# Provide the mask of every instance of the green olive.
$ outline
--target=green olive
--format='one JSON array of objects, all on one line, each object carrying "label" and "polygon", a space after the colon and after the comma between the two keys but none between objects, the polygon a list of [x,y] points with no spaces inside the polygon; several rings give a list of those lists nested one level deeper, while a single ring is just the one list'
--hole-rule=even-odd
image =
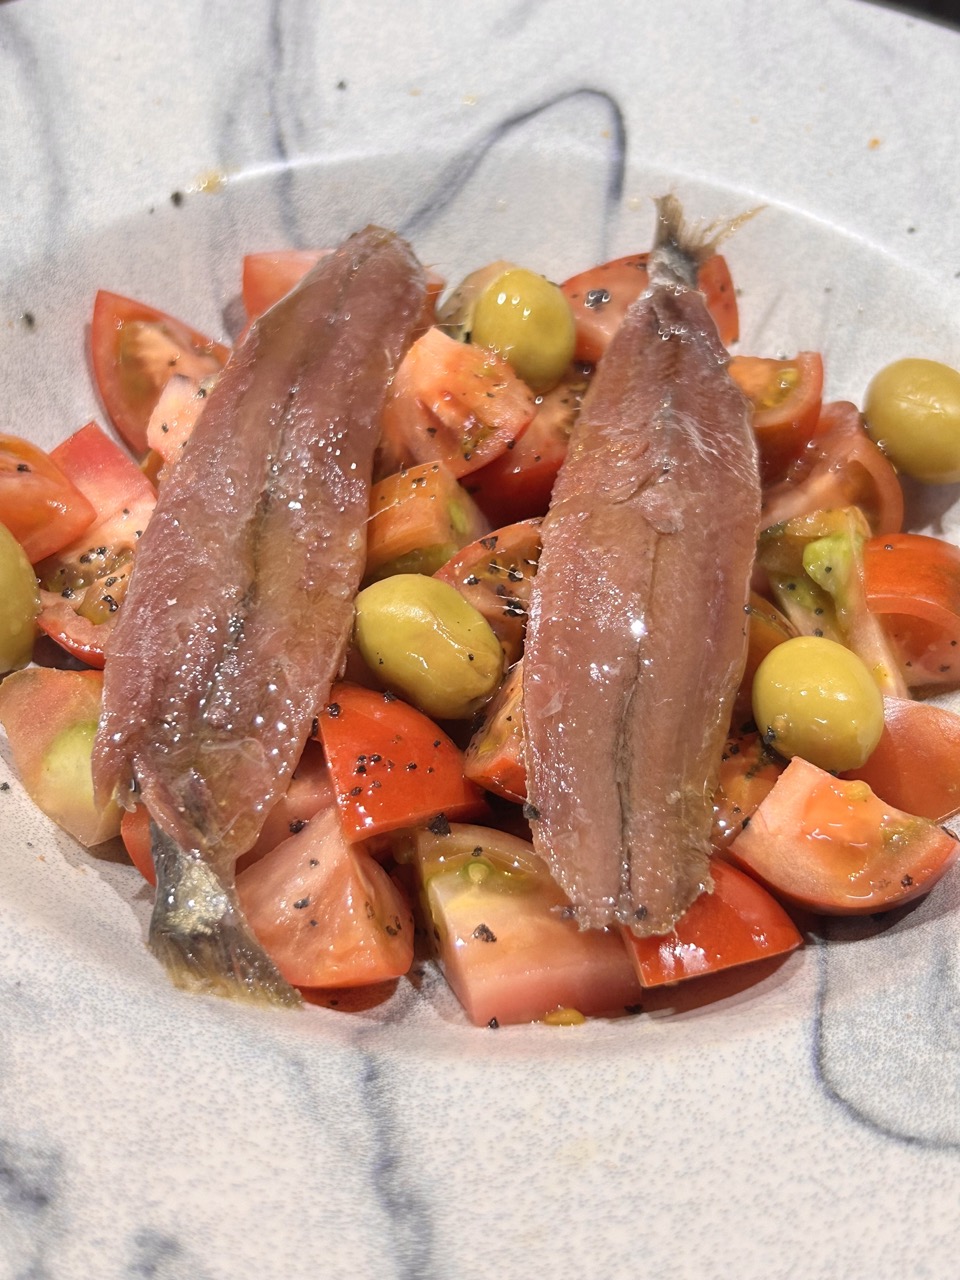
[{"label": "green olive", "polygon": [[523,268],[513,268],[502,273],[489,284],[478,297],[474,308],[471,339],[474,343],[494,349],[506,358],[520,377],[536,392],[547,392],[558,383],[573,357],[575,342],[575,325],[569,305],[562,291],[543,277]]},{"label": "green olive", "polygon": [[474,310],[478,298],[490,284],[509,270],[515,269],[515,263],[501,259],[490,263],[470,273],[451,292],[437,309],[437,325],[457,340],[463,342],[470,341]]},{"label": "green olive", "polygon": [[920,481],[928,483],[952,483],[960,480],[960,371],[936,361],[908,357],[890,364],[874,376],[867,390],[864,411],[868,433],[900,470]]},{"label": "green olive", "polygon": [[26,665],[30,661],[36,630],[35,620],[40,610],[40,605],[36,577],[28,559],[17,541],[6,527],[0,523],[0,674]]},{"label": "green olive", "polygon": [[874,751],[883,730],[883,698],[864,661],[836,641],[814,636],[799,636],[786,641],[770,651],[757,670],[753,685],[753,712],[759,730],[779,753],[788,757],[799,756],[827,771],[839,772],[860,767]]},{"label": "green olive", "polygon": [[467,718],[496,691],[503,673],[503,653],[500,643],[482,614],[448,583],[422,574],[397,574],[368,586],[356,597],[355,641],[365,661],[381,682],[435,719]]}]

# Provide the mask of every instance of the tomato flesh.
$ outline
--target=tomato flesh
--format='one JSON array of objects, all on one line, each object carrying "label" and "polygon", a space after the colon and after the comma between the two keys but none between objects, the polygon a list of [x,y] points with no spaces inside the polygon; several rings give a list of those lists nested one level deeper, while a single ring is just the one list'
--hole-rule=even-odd
[{"label": "tomato flesh", "polygon": [[34,563],[58,551],[83,533],[94,522],[95,514],[92,506],[51,457],[38,447],[18,437],[0,434],[0,518],[22,547],[28,559]]},{"label": "tomato flesh", "polygon": [[250,926],[284,978],[293,985],[310,988],[370,985],[403,975],[409,968],[414,955],[414,925],[411,910],[400,888],[361,845],[348,843],[333,806],[317,814],[300,832],[291,835],[237,877],[237,895]]},{"label": "tomato flesh", "polygon": [[952,544],[925,535],[907,533],[871,538],[864,548],[865,593],[869,610],[882,616],[888,632],[900,657],[902,670],[908,684],[913,687],[960,685],[960,550]]},{"label": "tomato flesh", "polygon": [[769,528],[798,516],[857,505],[863,512],[874,534],[895,533],[902,527],[904,512],[903,494],[894,468],[867,434],[859,411],[853,403],[841,401],[822,406],[815,434],[785,477],[765,489],[761,510],[762,528]]},{"label": "tomato flesh", "polygon": [[667,935],[639,938],[624,930],[624,938],[642,985],[648,988],[677,982],[789,953],[802,944],[802,936],[782,906],[764,889],[746,874],[715,858],[711,866],[714,892],[701,894],[678,921],[673,931]]},{"label": "tomato flesh", "polygon": [[858,769],[844,774],[845,778],[862,780],[885,802],[940,824],[960,811],[960,715],[931,703],[888,697],[884,701],[884,729],[879,743],[865,764]]},{"label": "tomato flesh", "polygon": [[458,342],[433,327],[414,343],[401,363],[383,412],[381,448],[384,468],[392,472],[410,464],[440,461],[458,478],[476,470],[514,446],[533,419],[536,408],[535,394],[521,381],[506,360],[490,351]]},{"label": "tomato flesh", "polygon": [[759,452],[762,483],[768,484],[782,478],[816,432],[820,415],[823,383],[823,362],[819,353],[801,352],[792,361],[742,356],[733,357],[728,366],[730,376],[751,402],[753,429]]},{"label": "tomato flesh", "polygon": [[526,779],[522,714],[522,658],[508,673],[498,693],[483,712],[482,719],[465,752],[465,775],[479,785],[508,800],[522,804],[526,799]]},{"label": "tomato flesh", "polygon": [[483,615],[501,642],[507,664],[511,665],[519,659],[522,651],[528,605],[540,552],[539,519],[533,519],[514,524],[485,535],[461,550],[434,575],[453,586]]},{"label": "tomato flesh", "polygon": [[361,839],[436,819],[439,814],[452,818],[476,817],[485,808],[481,791],[464,776],[462,753],[444,732],[424,714],[393,696],[341,682],[333,687],[329,701],[319,717],[319,731],[329,768],[344,830],[349,839]]},{"label": "tomato flesh", "polygon": [[960,844],[947,832],[926,819],[906,813],[879,799],[864,782],[840,779],[795,756],[727,853],[731,860],[788,902],[826,914],[863,914],[893,909],[927,892],[955,861]]},{"label": "tomato flesh", "polygon": [[219,372],[229,357],[229,349],[177,319],[146,304],[102,290],[96,296],[91,325],[91,357],[98,392],[113,425],[138,457],[147,451],[147,424],[163,387],[174,372],[200,381]]},{"label": "tomato flesh", "polygon": [[92,671],[65,671],[33,666],[6,676],[0,685],[0,722],[6,731],[15,764],[26,791],[40,810],[83,844],[91,847],[119,834],[121,814],[114,801],[103,807],[94,801],[91,763],[92,749],[101,710],[103,673]]},{"label": "tomato flesh", "polygon": [[421,888],[421,897],[442,970],[471,1021],[479,1026],[529,1022],[569,1009],[584,1015],[622,1012],[639,1001],[641,988],[618,931],[583,930],[562,912],[568,902],[529,843],[486,827],[452,824],[445,835],[423,830],[407,833],[397,849],[398,859],[415,865]]}]

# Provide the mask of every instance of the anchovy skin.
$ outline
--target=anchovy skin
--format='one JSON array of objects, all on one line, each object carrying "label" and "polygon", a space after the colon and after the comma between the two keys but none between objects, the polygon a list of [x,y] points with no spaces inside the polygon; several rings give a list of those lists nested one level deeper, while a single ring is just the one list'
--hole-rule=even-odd
[{"label": "anchovy skin", "polygon": [[[319,262],[302,284],[261,318],[225,369],[159,500],[139,546],[129,591],[111,638],[105,672],[103,715],[94,753],[94,783],[101,798],[134,785],[162,834],[157,903],[150,938],[177,982],[198,986],[193,940],[243,918],[232,893],[235,858],[252,845],[274,800],[282,793],[345,655],[364,561],[371,475],[385,390],[421,316],[425,291],[423,270],[404,241],[378,228],[367,228]],[[235,986],[234,994],[264,997],[256,961],[233,964],[231,943],[203,948],[210,987]],[[203,900],[202,921],[183,922],[176,905],[183,876],[192,877]]]},{"label": "anchovy skin", "polygon": [[543,548],[534,584],[526,639],[523,700],[529,801],[534,813],[534,844],[568,895],[584,928],[622,923],[641,935],[667,932],[701,891],[708,888],[712,797],[733,698],[743,670],[746,648],[745,612],[759,521],[760,488],[747,404],[725,370],[727,356],[700,294],[687,285],[689,256],[673,236],[651,263],[651,288],[630,310],[600,363],[584,402],[542,531]]}]

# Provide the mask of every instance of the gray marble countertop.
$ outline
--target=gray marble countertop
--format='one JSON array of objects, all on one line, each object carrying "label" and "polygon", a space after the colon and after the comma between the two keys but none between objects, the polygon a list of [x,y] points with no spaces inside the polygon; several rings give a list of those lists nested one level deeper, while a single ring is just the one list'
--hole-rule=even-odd
[{"label": "gray marble countertop", "polygon": [[[315,1276],[340,1280],[526,1280],[528,1276],[885,1277],[954,1275],[960,1243],[960,1043],[956,876],[898,919],[831,925],[756,988],[730,982],[711,1006],[682,998],[632,1019],[573,1028],[470,1029],[432,970],[383,1005],[354,1013],[263,1014],[169,991],[142,944],[150,897],[129,866],[84,852],[27,808],[2,741],[0,748],[0,972],[0,1280],[258,1280]],[[448,277],[493,257],[519,258],[556,277],[650,242],[653,196],[670,186],[706,217],[766,205],[729,251],[741,293],[745,350],[821,348],[829,352],[828,392],[859,398],[871,370],[908,347],[960,363],[960,137],[960,34],[854,0],[666,0],[442,4],[100,0],[10,0],[0,5],[0,426],[50,444],[101,412],[84,366],[84,327],[97,286],[142,298],[213,332],[232,332],[243,252],[325,242],[370,219],[400,227]]]}]

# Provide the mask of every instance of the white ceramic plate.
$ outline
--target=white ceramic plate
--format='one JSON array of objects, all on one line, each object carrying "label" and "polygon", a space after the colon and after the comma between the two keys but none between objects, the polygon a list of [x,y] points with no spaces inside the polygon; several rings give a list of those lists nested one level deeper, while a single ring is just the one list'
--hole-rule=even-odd
[{"label": "white ceramic plate", "polygon": [[[956,1272],[960,1179],[960,879],[955,875],[916,909],[881,923],[835,924],[756,987],[731,980],[713,1003],[688,993],[635,1018],[574,1028],[471,1029],[434,976],[365,1012],[262,1013],[174,993],[143,946],[149,893],[121,858],[88,856],[29,807],[0,744],[0,958],[0,1279],[374,1277],[684,1276],[944,1276]],[[653,196],[673,188],[693,214],[710,217],[767,205],[728,247],[741,298],[744,351],[824,350],[830,395],[859,398],[873,369],[907,352],[960,362],[959,36],[899,14],[843,0],[558,3],[266,5],[15,0],[0,7],[0,172],[7,196],[0,225],[0,426],[51,445],[100,411],[84,365],[84,328],[97,286],[140,297],[212,331],[224,331],[244,251],[330,241],[371,219],[406,229],[422,257],[451,276],[494,256],[514,257],[556,277],[650,242]]]}]

